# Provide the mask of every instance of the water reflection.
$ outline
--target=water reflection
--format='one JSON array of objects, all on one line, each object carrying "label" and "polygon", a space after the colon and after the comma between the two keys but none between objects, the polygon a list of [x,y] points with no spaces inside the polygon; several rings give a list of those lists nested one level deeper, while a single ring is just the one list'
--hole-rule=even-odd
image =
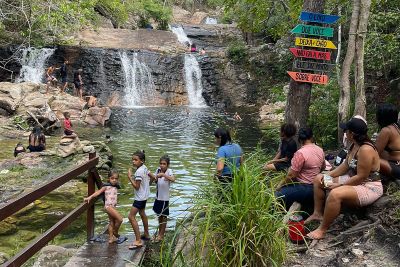
[{"label": "water reflection", "polygon": [[[127,178],[127,168],[131,166],[131,154],[138,149],[144,149],[146,153],[146,165],[153,173],[158,166],[159,157],[167,153],[171,159],[171,167],[177,178],[177,182],[172,184],[170,192],[170,219],[167,227],[172,228],[177,220],[187,215],[189,209],[192,205],[192,198],[198,191],[198,187],[207,185],[207,175],[214,167],[215,148],[213,144],[214,140],[213,133],[217,127],[223,127],[234,128],[235,136],[238,143],[247,151],[253,150],[260,138],[261,134],[257,126],[256,119],[244,116],[243,122],[235,123],[231,118],[231,114],[220,113],[210,108],[201,109],[181,107],[154,107],[150,108],[130,109],[117,109],[113,111],[111,128],[107,134],[111,134],[113,142],[109,144],[114,156],[114,166],[120,170],[120,179],[123,187],[120,191],[119,200],[119,209],[122,215],[126,217],[133,202],[133,189]],[[149,218],[150,231],[155,231],[158,225],[156,216],[152,210],[155,194],[154,184],[151,188],[151,194],[147,203],[146,212]],[[100,225],[107,225],[107,217],[99,206],[96,217]],[[133,232],[126,218],[121,230],[127,233]]]}]

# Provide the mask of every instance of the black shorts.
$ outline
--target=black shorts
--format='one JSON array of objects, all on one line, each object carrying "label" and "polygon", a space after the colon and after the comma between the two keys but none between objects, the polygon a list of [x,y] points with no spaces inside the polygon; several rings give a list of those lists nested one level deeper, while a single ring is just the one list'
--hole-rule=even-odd
[{"label": "black shorts", "polygon": [[76,88],[77,89],[81,89],[81,85],[82,86],[80,82],[74,82],[74,84]]},{"label": "black shorts", "polygon": [[145,209],[147,200],[141,201],[136,200],[134,201],[132,206],[135,207],[140,210]]},{"label": "black shorts", "polygon": [[162,215],[164,216],[168,216],[169,214],[169,201],[164,201],[158,200],[156,199],[153,206],[153,210],[158,216]]},{"label": "black shorts", "polygon": [[64,83],[68,82],[67,81],[67,76],[62,76],[61,78],[61,82]]},{"label": "black shorts", "polygon": [[73,134],[73,131],[66,129],[64,130],[64,134],[68,136]]},{"label": "black shorts", "polygon": [[389,161],[389,164],[391,168],[391,177],[395,179],[400,179],[400,161]]},{"label": "black shorts", "polygon": [[287,171],[287,169],[291,166],[290,162],[276,162],[272,164],[274,165],[276,170],[279,171]]},{"label": "black shorts", "polygon": [[27,148],[31,151],[29,152],[40,152],[44,150],[44,146],[42,145],[37,146],[33,146],[29,145]]}]

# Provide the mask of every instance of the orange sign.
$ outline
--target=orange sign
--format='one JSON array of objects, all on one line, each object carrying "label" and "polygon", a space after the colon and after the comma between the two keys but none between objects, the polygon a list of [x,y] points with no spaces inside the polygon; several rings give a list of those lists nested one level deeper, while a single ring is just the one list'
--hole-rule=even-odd
[{"label": "orange sign", "polygon": [[309,73],[305,73],[288,71],[287,72],[293,80],[297,81],[298,82],[315,83],[316,84],[327,84],[328,82],[328,76],[326,75],[315,74]]}]

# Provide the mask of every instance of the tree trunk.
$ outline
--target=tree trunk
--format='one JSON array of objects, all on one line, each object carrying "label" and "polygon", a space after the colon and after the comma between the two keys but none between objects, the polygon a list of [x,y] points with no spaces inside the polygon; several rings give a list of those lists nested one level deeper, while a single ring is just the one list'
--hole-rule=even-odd
[{"label": "tree trunk", "polygon": [[362,0],[361,3],[360,13],[356,41],[356,64],[357,76],[355,76],[356,82],[356,91],[355,106],[354,115],[360,115],[366,118],[366,99],[365,92],[364,61],[364,48],[367,31],[368,20],[370,12],[371,0]]},{"label": "tree trunk", "polygon": [[351,66],[354,59],[355,47],[356,33],[358,26],[359,15],[360,7],[360,0],[354,0],[349,32],[349,36],[347,50],[345,58],[342,67],[341,76],[339,80],[340,90],[340,96],[338,106],[338,140],[341,141],[343,136],[343,133],[339,126],[340,123],[348,120],[349,115],[350,111],[350,76]]},{"label": "tree trunk", "polygon": [[[299,128],[306,126],[309,113],[309,109],[311,96],[311,91],[312,83],[300,83],[295,81],[291,78],[290,82],[285,111],[285,121],[288,123],[293,123]],[[304,0],[303,5],[303,10],[306,11],[318,13],[323,13],[325,4],[325,0]]]}]

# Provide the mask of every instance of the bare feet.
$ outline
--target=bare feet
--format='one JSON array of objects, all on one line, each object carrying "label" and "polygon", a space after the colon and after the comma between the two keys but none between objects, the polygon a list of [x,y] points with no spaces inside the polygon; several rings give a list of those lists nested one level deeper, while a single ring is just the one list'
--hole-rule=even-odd
[{"label": "bare feet", "polygon": [[154,243],[158,243],[162,241],[163,239],[163,237],[159,236],[158,236],[154,239]]},{"label": "bare feet", "polygon": [[109,239],[108,243],[110,244],[114,243],[118,240],[113,234]]},{"label": "bare feet", "polygon": [[322,221],[323,217],[321,214],[319,214],[313,213],[311,216],[306,219],[304,223],[307,224],[313,221]]},{"label": "bare feet", "polygon": [[317,229],[307,234],[307,237],[312,239],[315,240],[319,240],[324,238],[325,236],[325,231],[324,231],[319,228],[317,228]]}]

